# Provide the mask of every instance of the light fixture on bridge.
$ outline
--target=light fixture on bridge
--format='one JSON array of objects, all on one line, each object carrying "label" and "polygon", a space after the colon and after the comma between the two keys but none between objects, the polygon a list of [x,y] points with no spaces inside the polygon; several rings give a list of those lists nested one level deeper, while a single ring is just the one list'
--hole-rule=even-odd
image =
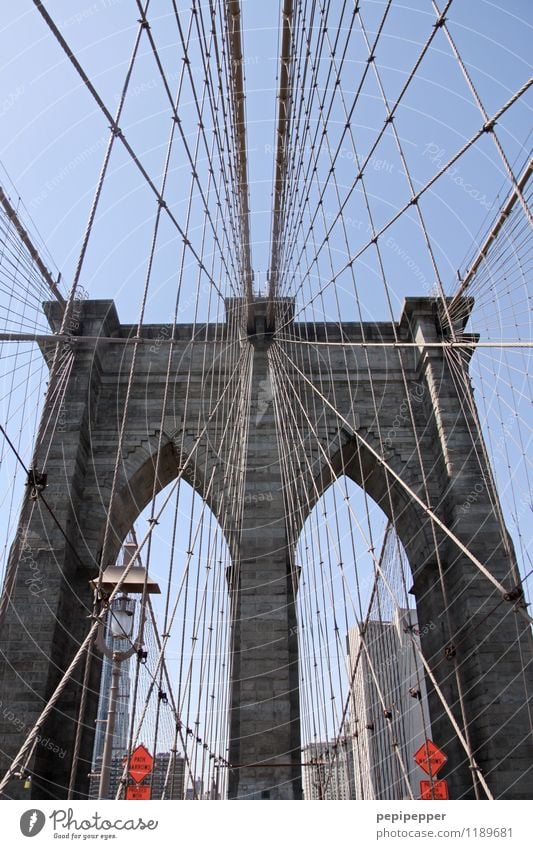
[{"label": "light fixture on bridge", "polygon": [[[121,583],[121,589],[123,593],[143,593],[145,586],[147,594],[160,594],[160,587],[156,582],[147,577],[145,568],[141,566],[132,566],[124,579]],[[125,567],[112,565],[107,567],[103,573],[100,588],[103,592],[110,594],[119,583]],[[98,585],[98,577],[90,581],[90,584],[93,589],[97,589]]]},{"label": "light fixture on bridge", "polygon": [[111,636],[115,639],[127,639],[132,636],[134,620],[134,611],[135,601],[126,595],[122,595],[115,598],[112,607],[112,615],[110,625]]},{"label": "light fixture on bridge", "polygon": [[[93,590],[99,589],[105,596],[109,596],[120,585],[121,594],[112,599],[108,607],[107,621],[108,625],[108,634],[111,638],[111,647],[106,640],[106,628],[104,620],[100,620],[96,641],[96,645],[103,655],[111,661],[111,683],[99,785],[98,799],[108,798],[117,704],[121,672],[121,664],[135,653],[139,654],[142,650],[147,598],[149,594],[160,594],[160,586],[149,578],[145,568],[140,565],[131,566],[127,575],[123,578],[125,566],[109,566],[104,570],[100,583],[97,578],[89,582]],[[118,647],[116,641],[129,641],[129,646],[123,649]],[[133,638],[136,608],[139,608],[137,620],[137,633]],[[139,603],[127,593],[141,594],[141,599]],[[126,563],[131,561],[130,551],[126,551]]]}]

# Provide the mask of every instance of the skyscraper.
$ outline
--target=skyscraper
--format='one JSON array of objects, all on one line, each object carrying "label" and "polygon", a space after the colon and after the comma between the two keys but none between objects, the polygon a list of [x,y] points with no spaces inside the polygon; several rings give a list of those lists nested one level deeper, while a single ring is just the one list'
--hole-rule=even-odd
[{"label": "skyscraper", "polygon": [[354,767],[352,746],[350,737],[343,736],[336,741],[310,743],[302,749],[302,759],[304,765],[302,769],[304,800],[345,800],[354,799]]},{"label": "skyscraper", "polygon": [[143,783],[151,784],[151,799],[184,800],[185,766],[185,759],[174,750],[170,752],[157,753],[156,756],[151,776],[148,776]]},{"label": "skyscraper", "polygon": [[409,632],[417,628],[416,611],[398,608],[391,622],[369,620],[363,635],[357,627],[350,630],[347,637],[350,675],[356,670],[351,694],[350,713],[355,779],[355,799],[411,799],[410,788],[414,797],[418,798],[418,783],[420,772],[413,759],[413,755],[431,733],[423,667],[412,643]]}]

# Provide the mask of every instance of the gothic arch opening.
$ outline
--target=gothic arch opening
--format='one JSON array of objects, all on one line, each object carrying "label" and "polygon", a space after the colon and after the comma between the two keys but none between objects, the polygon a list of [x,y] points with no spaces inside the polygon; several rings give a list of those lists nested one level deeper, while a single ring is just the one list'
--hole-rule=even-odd
[{"label": "gothic arch opening", "polygon": [[417,798],[415,752],[431,732],[424,668],[413,644],[413,638],[419,642],[420,626],[411,589],[412,578],[406,551],[396,531],[379,505],[346,474],[327,486],[309,514],[296,545],[299,582],[297,603],[300,662],[303,782],[305,798],[331,798],[400,799]]},{"label": "gothic arch opening", "polygon": [[[227,543],[231,546],[233,525],[230,506],[220,487],[208,482],[215,461],[208,454],[208,448],[204,449],[207,456],[198,460],[198,451],[191,462],[193,447],[190,440],[185,441],[178,447],[173,440],[163,436],[160,449],[157,435],[150,440],[132,445],[125,453],[124,460],[120,468],[116,492],[109,510],[102,509],[101,521],[103,526],[100,530],[100,547],[103,542],[108,516],[111,530],[107,557],[112,559],[120,547],[128,532],[148,508],[155,515],[156,506],[150,507],[155,494],[157,504],[162,505],[170,488],[177,488],[180,497],[190,490],[206,503],[206,507],[216,516],[223,527]],[[195,501],[190,502],[191,510]],[[180,473],[181,481],[176,480]],[[107,476],[111,479],[111,470]]]},{"label": "gothic arch opening", "polygon": [[[152,524],[151,536],[134,561],[135,566],[143,566],[161,591],[150,596],[145,613],[141,657],[134,655],[122,665],[110,784],[108,798],[122,797],[130,782],[124,774],[123,759],[140,744],[144,745],[156,760],[152,773],[140,782],[143,787],[150,787],[151,798],[222,798],[226,791],[227,775],[222,763],[226,755],[230,664],[229,641],[231,601],[228,579],[232,561],[225,535],[213,511],[188,482],[183,479],[175,485],[171,481],[161,488],[153,503],[150,499],[129,530],[114,562],[122,566],[129,562]],[[97,732],[92,759],[92,774],[89,795],[97,799],[103,748],[103,735]],[[105,725],[107,715],[110,672],[104,662],[97,721]],[[141,593],[129,593],[135,605],[133,632],[140,627]],[[143,501],[143,490],[130,486],[131,504]],[[173,492],[161,513],[161,506]],[[157,524],[150,522],[157,515]]]}]

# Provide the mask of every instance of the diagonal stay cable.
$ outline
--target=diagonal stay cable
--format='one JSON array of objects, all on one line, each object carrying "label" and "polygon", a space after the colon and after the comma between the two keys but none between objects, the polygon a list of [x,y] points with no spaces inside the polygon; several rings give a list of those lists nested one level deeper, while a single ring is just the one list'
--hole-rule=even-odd
[{"label": "diagonal stay cable", "polygon": [[[440,26],[441,17],[434,25],[404,83],[382,126],[368,152],[361,166],[358,170],[347,194],[334,219],[326,237],[327,238],[356,187],[359,180],[387,129],[389,125],[393,120],[402,100],[413,80],[437,33]],[[326,189],[329,184],[329,180],[341,151],[345,136],[349,129],[361,88],[361,83],[353,101],[343,131],[340,136],[333,158],[332,167],[327,175],[318,200],[317,206],[310,223],[310,228],[314,225],[320,206],[324,199]],[[368,58],[363,75],[363,81],[374,58],[373,52]],[[447,0],[443,15],[447,12],[454,0]],[[300,251],[296,264],[298,268],[302,255],[302,251]],[[380,25],[384,25],[385,15]],[[294,278],[294,273],[291,279],[290,284]],[[317,152],[319,156],[320,145]],[[314,259],[308,270],[312,267]]]},{"label": "diagonal stay cable", "polygon": [[144,178],[147,184],[154,194],[158,202],[164,210],[198,263],[221,298],[225,298],[214,279],[210,274],[205,264],[191,243],[187,235],[183,230],[153,181],[102,99],[54,21],[40,0],[33,0],[33,2],[81,78],[108,121],[113,134],[119,138],[134,163]]},{"label": "diagonal stay cable", "polygon": [[[474,134],[423,187],[414,194],[362,247],[345,262],[332,278],[327,281],[320,291],[322,292],[337,281],[339,276],[348,268],[380,238],[384,235],[397,220],[412,206],[416,205],[421,197],[427,192],[436,181],[442,177],[455,162],[459,159],[486,133],[490,133],[493,127],[498,121],[529,89],[533,84],[533,77],[530,77],[493,115],[491,119],[483,124]],[[348,198],[346,198],[332,222],[323,242],[329,238],[338,218],[342,215],[344,206]],[[317,257],[317,253],[294,293],[295,297],[303,286]],[[363,164],[355,180],[359,179],[364,168]],[[309,303],[319,297],[317,292]]]}]

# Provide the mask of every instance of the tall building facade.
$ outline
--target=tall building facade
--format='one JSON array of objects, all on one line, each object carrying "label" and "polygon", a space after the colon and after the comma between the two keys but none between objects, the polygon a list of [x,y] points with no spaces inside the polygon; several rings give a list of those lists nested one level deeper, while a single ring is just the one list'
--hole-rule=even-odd
[{"label": "tall building facade", "polygon": [[168,800],[184,800],[185,772],[185,759],[174,750],[170,752],[157,753],[151,775],[147,777],[143,783],[151,784],[151,798],[155,800],[167,799]]},{"label": "tall building facade", "polygon": [[427,696],[423,666],[413,646],[409,631],[417,630],[416,611],[408,609],[397,609],[392,622],[369,621],[363,636],[357,627],[347,633],[349,675],[355,670],[350,705],[350,720],[355,781],[355,799],[403,799],[418,798],[418,784],[421,774],[412,757],[431,733]]},{"label": "tall building facade", "polygon": [[303,792],[304,800],[347,800],[355,798],[354,769],[353,754],[350,736],[345,736],[336,741],[316,742],[305,746],[302,750],[303,765],[302,770]]}]

